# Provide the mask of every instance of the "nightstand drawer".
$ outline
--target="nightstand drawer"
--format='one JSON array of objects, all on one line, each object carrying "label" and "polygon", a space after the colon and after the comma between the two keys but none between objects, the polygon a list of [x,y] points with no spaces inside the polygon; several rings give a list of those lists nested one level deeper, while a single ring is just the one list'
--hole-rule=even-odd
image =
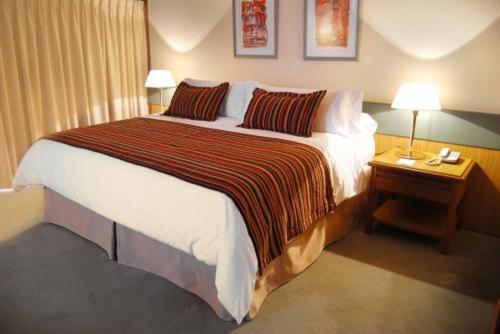
[{"label": "nightstand drawer", "polygon": [[375,176],[375,185],[377,189],[384,191],[406,195],[418,198],[431,200],[446,204],[450,202],[452,198],[452,184],[449,182],[445,182],[431,178],[413,176],[408,174],[404,174],[379,168],[377,168],[377,172]]}]

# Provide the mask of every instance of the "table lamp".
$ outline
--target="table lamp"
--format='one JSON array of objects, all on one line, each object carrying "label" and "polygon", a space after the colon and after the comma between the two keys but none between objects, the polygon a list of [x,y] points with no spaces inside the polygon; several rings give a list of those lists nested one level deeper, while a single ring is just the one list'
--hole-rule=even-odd
[{"label": "table lamp", "polygon": [[413,150],[413,144],[414,140],[417,116],[419,111],[434,111],[441,110],[441,107],[437,90],[433,84],[416,82],[412,82],[408,83],[404,83],[400,88],[391,106],[393,109],[412,110],[413,116],[413,122],[410,140],[408,149],[399,150],[394,153],[401,158],[416,160],[424,159],[426,157],[423,153]]},{"label": "table lamp", "polygon": [[167,88],[173,88],[177,86],[174,80],[170,71],[168,70],[150,70],[149,74],[145,83],[145,87],[150,88],[158,88],[160,92],[160,111],[163,112],[163,90]]}]

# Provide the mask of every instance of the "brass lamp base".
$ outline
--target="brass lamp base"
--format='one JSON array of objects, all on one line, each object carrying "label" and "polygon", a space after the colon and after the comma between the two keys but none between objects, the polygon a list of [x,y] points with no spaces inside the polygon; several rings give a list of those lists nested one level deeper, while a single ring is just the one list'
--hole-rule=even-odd
[{"label": "brass lamp base", "polygon": [[401,158],[409,159],[414,160],[421,160],[426,158],[426,155],[422,152],[414,150],[402,149],[395,151],[395,155]]}]

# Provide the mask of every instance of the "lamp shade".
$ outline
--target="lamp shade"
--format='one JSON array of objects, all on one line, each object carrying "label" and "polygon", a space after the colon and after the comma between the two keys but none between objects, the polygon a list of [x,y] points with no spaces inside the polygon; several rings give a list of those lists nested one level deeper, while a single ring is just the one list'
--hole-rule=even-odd
[{"label": "lamp shade", "polygon": [[428,111],[441,110],[441,106],[437,89],[433,84],[427,83],[412,82],[410,83],[404,83],[400,88],[391,106],[392,108],[397,109],[424,111]]},{"label": "lamp shade", "polygon": [[145,85],[145,87],[150,88],[171,88],[176,87],[176,84],[174,80],[170,71],[168,70],[151,70],[147,78]]}]

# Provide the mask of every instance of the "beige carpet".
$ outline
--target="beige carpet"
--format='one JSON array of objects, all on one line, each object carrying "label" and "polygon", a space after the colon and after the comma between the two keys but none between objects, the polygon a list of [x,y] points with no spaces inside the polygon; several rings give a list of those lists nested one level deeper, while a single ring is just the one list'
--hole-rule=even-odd
[{"label": "beige carpet", "polygon": [[384,227],[379,227],[374,235],[366,235],[360,226],[341,241],[329,246],[317,262],[304,273],[276,292],[267,300],[257,321],[251,322],[240,328],[237,333],[282,333],[288,331],[294,332],[323,333],[488,333],[493,319],[496,297],[500,295],[500,240],[465,231],[458,231],[453,246],[453,253],[449,256],[440,255],[434,240]]},{"label": "beige carpet", "polygon": [[8,241],[0,243],[0,333],[285,333],[488,333],[495,308],[494,302],[500,291],[500,240],[464,231],[457,232],[450,257],[440,255],[434,241],[387,228],[379,228],[375,234],[368,236],[358,227],[344,239],[328,247],[317,261],[305,272],[269,296],[256,319],[239,327],[235,323],[220,321],[203,301],[163,279],[107,260],[102,250],[93,244],[61,228],[48,224],[41,224]]}]

